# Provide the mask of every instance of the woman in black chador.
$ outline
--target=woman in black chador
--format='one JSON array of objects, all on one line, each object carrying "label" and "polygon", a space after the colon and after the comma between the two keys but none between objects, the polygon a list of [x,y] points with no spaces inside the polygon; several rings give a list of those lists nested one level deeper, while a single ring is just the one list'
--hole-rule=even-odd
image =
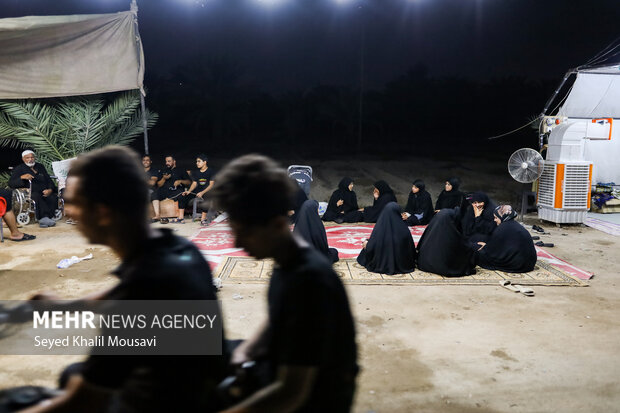
[{"label": "woman in black chador", "polygon": [[479,248],[478,242],[486,242],[497,226],[495,222],[493,213],[496,206],[484,192],[475,192],[472,197],[471,204],[466,210],[462,219],[462,229],[463,235],[467,238],[471,248],[475,250]]},{"label": "woman in black chador", "polygon": [[371,272],[386,274],[393,274],[408,273],[414,271],[416,254],[415,245],[408,227],[402,220],[400,212],[400,207],[395,202],[391,202],[386,205],[381,214],[377,223],[374,228],[368,241],[364,243],[364,247],[357,258],[357,262]]},{"label": "woman in black chador", "polygon": [[409,226],[424,225],[428,224],[433,216],[434,211],[430,194],[425,189],[425,185],[423,181],[418,179],[413,182],[412,189],[408,197],[408,201],[404,211],[402,214],[402,218]]},{"label": "woman in black chador", "polygon": [[307,200],[302,205],[297,215],[297,220],[293,232],[301,237],[318,251],[327,257],[332,263],[339,260],[338,253],[336,249],[328,247],[328,243],[324,226],[318,214],[318,202],[314,200]]},{"label": "woman in black chador", "polygon": [[463,199],[464,195],[459,189],[460,185],[460,181],[457,177],[453,177],[446,180],[445,184],[445,188],[439,195],[437,199],[435,207],[435,211],[438,211],[442,209],[460,207]]},{"label": "woman in black chador", "polygon": [[474,266],[474,251],[470,248],[466,239],[460,231],[460,208],[455,209],[441,209],[434,217],[426,228],[418,244],[417,266],[420,270],[446,276],[462,276],[475,273]]},{"label": "woman in black chador", "polygon": [[486,243],[482,242],[479,244],[481,248],[476,254],[478,265],[484,268],[503,271],[507,272],[518,273],[528,272],[534,269],[537,259],[536,251],[530,234],[524,227],[514,220],[517,215],[510,205],[501,205],[495,209],[494,216],[497,227]]},{"label": "woman in black chador", "polygon": [[334,221],[338,223],[347,222],[349,223],[362,221],[362,215],[361,211],[358,211],[358,206],[356,194],[353,190],[354,181],[349,177],[344,177],[338,185],[338,189],[332,193],[326,211],[323,216],[323,221]]},{"label": "woman in black chador", "polygon": [[372,206],[363,209],[363,221],[369,223],[376,223],[385,206],[390,202],[397,202],[394,192],[388,184],[385,181],[381,180],[376,182],[375,181],[373,193],[374,200]]}]

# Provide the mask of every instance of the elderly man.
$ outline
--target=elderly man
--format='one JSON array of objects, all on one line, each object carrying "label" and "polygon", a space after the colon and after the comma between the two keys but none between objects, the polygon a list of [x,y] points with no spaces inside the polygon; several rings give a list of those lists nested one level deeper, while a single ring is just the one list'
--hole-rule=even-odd
[{"label": "elderly man", "polygon": [[19,165],[14,168],[9,181],[9,186],[14,189],[31,187],[31,197],[35,204],[36,217],[39,222],[40,227],[44,228],[54,226],[55,222],[53,218],[58,205],[58,200],[55,194],[55,186],[45,168],[42,164],[36,162],[35,153],[31,150],[25,150],[22,154],[22,159],[24,163]]}]

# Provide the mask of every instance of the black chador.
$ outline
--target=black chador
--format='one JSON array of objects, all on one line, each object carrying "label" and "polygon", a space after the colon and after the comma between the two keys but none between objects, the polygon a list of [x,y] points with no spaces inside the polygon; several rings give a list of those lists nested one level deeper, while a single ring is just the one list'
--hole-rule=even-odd
[{"label": "black chador", "polygon": [[363,213],[363,221],[369,223],[373,223],[377,221],[381,213],[385,207],[389,202],[397,202],[395,195],[393,191],[389,185],[385,181],[382,180],[375,182],[374,187],[378,192],[378,197],[373,201],[373,205],[369,207],[364,208]]},{"label": "black chador", "polygon": [[467,241],[460,231],[459,218],[459,209],[442,209],[435,216],[425,230],[418,244],[417,266],[420,270],[446,276],[462,276],[475,273],[473,256],[474,252],[468,245]]},{"label": "black chador", "polygon": [[356,193],[348,188],[354,181],[349,177],[344,177],[338,185],[338,189],[333,192],[331,196],[325,213],[322,219],[326,221],[349,222],[349,223],[362,221],[362,213],[358,209]]},{"label": "black chador", "polygon": [[468,240],[472,249],[477,250],[479,247],[478,242],[486,242],[497,226],[495,222],[493,213],[496,206],[484,192],[475,192],[472,197],[472,203],[484,203],[482,213],[476,218],[473,205],[469,205],[462,219],[462,228],[463,234]]},{"label": "black chador", "polygon": [[357,262],[371,272],[387,274],[393,274],[408,273],[414,271],[416,254],[415,245],[408,227],[403,221],[401,216],[400,207],[394,202],[390,202],[384,208],[365,248],[360,251]]},{"label": "black chador", "polygon": [[520,273],[532,271],[534,269],[537,259],[536,251],[530,234],[523,226],[514,220],[516,213],[510,209],[510,212],[500,213],[503,207],[497,207],[495,214],[501,222],[488,240],[483,248],[477,252],[477,264],[482,267],[489,269],[515,273]]},{"label": "black chador", "polygon": [[318,251],[327,257],[332,263],[338,261],[338,251],[333,248],[329,248],[324,226],[318,214],[318,202],[314,200],[307,200],[302,205],[297,215],[295,227],[293,232],[301,237]]},{"label": "black chador", "polygon": [[409,215],[406,220],[407,225],[411,226],[428,224],[433,216],[434,211],[430,194],[425,189],[425,183],[421,180],[417,180],[413,182],[413,187],[417,188],[418,192],[414,193],[413,190],[409,193],[407,204],[404,211]]},{"label": "black chador", "polygon": [[450,183],[451,188],[450,192],[445,189],[440,193],[437,199],[435,206],[435,210],[439,210],[447,208],[451,209],[456,207],[460,207],[463,199],[464,195],[459,189],[460,185],[460,181],[457,177],[453,177],[446,180],[446,183]]}]

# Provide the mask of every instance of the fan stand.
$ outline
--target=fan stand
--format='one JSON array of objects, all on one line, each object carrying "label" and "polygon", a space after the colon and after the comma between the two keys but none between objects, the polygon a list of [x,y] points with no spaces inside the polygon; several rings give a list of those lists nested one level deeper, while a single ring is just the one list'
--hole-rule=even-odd
[{"label": "fan stand", "polygon": [[522,194],[521,211],[521,220],[522,224],[524,221],[524,217],[529,209],[529,199],[530,195],[535,197],[536,193],[531,191],[531,183],[524,183],[523,186]]}]

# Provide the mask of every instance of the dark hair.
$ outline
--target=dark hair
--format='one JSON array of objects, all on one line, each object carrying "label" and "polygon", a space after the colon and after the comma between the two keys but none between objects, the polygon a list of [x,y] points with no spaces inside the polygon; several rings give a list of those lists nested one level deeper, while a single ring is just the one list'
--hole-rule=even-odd
[{"label": "dark hair", "polygon": [[71,165],[68,177],[76,177],[80,179],[78,192],[80,196],[85,198],[88,204],[101,204],[109,207],[113,214],[120,218],[124,222],[135,220],[146,220],[147,206],[149,198],[146,178],[137,153],[129,148],[118,146],[109,146],[79,156]]},{"label": "dark hair", "polygon": [[217,174],[212,192],[217,205],[228,213],[231,220],[247,225],[263,224],[278,216],[287,216],[288,211],[292,209],[292,198],[298,189],[288,176],[285,170],[278,165],[273,159],[257,154],[250,154],[238,158],[230,162]]},{"label": "dark hair", "polygon": [[424,181],[420,179],[416,179],[413,183],[413,185],[417,187],[420,191],[424,191],[425,189],[425,185]]},{"label": "dark hair", "polygon": [[176,160],[175,156],[171,154],[169,154],[165,156],[164,159],[168,157],[170,157],[174,160]]},{"label": "dark hair", "polygon": [[151,155],[147,154],[143,154],[141,159],[145,159],[143,158],[147,157],[152,160],[152,159]]},{"label": "dark hair", "polygon": [[208,162],[208,158],[207,158],[206,154],[202,153],[199,153],[196,157],[196,159],[200,159],[206,162]]}]

